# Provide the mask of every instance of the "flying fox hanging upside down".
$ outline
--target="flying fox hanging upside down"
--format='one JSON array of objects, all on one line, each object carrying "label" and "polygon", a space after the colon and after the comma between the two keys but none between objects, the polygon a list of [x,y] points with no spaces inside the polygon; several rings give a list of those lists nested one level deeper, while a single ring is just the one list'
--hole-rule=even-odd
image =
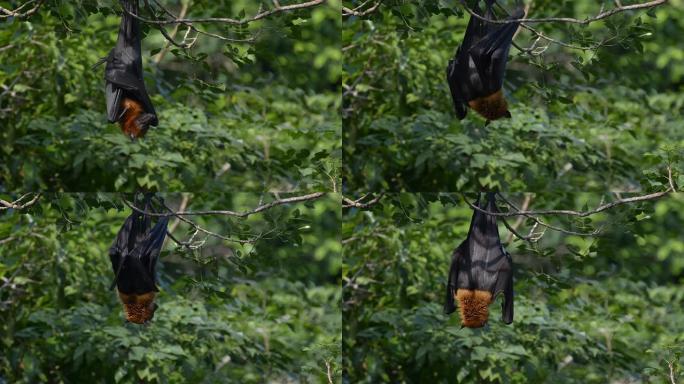
[{"label": "flying fox hanging upside down", "polygon": [[[453,253],[448,279],[444,312],[449,315],[456,310],[456,300],[460,311],[462,326],[472,328],[478,328],[484,326],[488,320],[489,306],[499,293],[503,293],[504,297],[502,305],[502,319],[504,323],[509,324],[513,322],[513,266],[510,254],[503,249],[499,236],[496,217],[475,210],[473,214],[468,235]],[[496,207],[494,193],[488,193],[486,204],[480,204],[480,197],[474,205],[488,212],[497,212]]]},{"label": "flying fox hanging upside down", "polygon": [[[450,60],[447,69],[447,80],[451,93],[456,113],[459,119],[463,119],[467,113],[467,107],[471,108],[489,121],[511,117],[508,106],[502,91],[506,63],[513,37],[520,23],[516,22],[501,24],[490,23],[471,15],[462,44],[458,48],[454,58]],[[486,0],[486,10],[483,17],[491,20],[495,19],[492,7],[495,0]],[[526,15],[522,9],[517,9],[507,20],[520,19]],[[480,15],[479,0],[473,10],[476,14]]]},{"label": "flying fox hanging upside down", "polygon": [[137,14],[138,10],[138,0],[120,0],[124,11],[122,17],[116,46],[111,50],[107,57],[103,58],[98,64],[106,62],[105,70],[107,115],[110,123],[118,122],[123,132],[133,140],[145,135],[150,125],[157,126],[158,122],[157,116],[144,84],[143,76],[139,22],[128,13]]},{"label": "flying fox hanging upside down", "polygon": [[[151,218],[135,210],[124,222],[109,252],[110,259],[115,275],[111,288],[117,287],[118,295],[124,306],[124,311],[128,322],[144,324],[151,320],[157,308],[155,300],[158,289],[155,282],[156,263],[166,235],[168,221],[168,217],[161,218],[151,230]],[[150,209],[150,197],[146,197],[144,205],[145,212]]]}]

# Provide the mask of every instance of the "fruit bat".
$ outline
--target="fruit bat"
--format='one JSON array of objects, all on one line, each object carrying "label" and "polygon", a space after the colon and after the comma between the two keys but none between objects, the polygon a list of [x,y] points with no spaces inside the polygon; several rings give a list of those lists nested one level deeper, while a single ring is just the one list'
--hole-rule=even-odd
[{"label": "fruit bat", "polygon": [[108,121],[111,123],[118,122],[123,132],[133,140],[145,135],[150,125],[157,126],[158,122],[157,116],[144,84],[143,76],[139,21],[128,13],[137,14],[138,10],[138,0],[120,0],[124,11],[121,21],[116,46],[109,52],[108,56],[100,60],[96,65],[106,63],[104,77],[106,81],[105,91]]},{"label": "fruit bat", "polygon": [[[455,302],[458,301],[462,325],[471,328],[478,328],[484,326],[488,319],[490,305],[499,293],[504,293],[502,305],[502,321],[507,324],[513,323],[513,266],[510,254],[505,251],[500,241],[497,224],[496,217],[474,210],[467,238],[454,251],[449,272],[444,309],[445,314],[450,314],[456,310]],[[497,212],[496,207],[494,193],[487,193],[487,202],[481,205],[479,196],[474,205],[489,212]]]},{"label": "fruit bat", "polygon": [[[127,321],[139,324],[143,324],[151,320],[158,305],[154,302],[158,289],[155,282],[155,272],[157,260],[166,235],[168,217],[163,217],[151,228],[151,218],[135,210],[125,221],[109,251],[110,258],[115,276],[111,288],[117,287],[118,295],[123,305]],[[145,211],[151,208],[147,197],[145,203]]]},{"label": "fruit bat", "polygon": [[[467,113],[467,107],[471,108],[489,121],[505,117],[511,117],[502,89],[507,58],[513,37],[520,23],[516,22],[501,24],[489,23],[471,15],[466,30],[462,44],[458,48],[454,58],[449,61],[447,68],[447,80],[458,119],[463,119]],[[494,1],[488,0],[483,18],[495,19],[492,7]],[[521,19],[525,15],[523,9],[518,9],[506,20]],[[481,15],[478,1],[474,9],[475,14]]]}]

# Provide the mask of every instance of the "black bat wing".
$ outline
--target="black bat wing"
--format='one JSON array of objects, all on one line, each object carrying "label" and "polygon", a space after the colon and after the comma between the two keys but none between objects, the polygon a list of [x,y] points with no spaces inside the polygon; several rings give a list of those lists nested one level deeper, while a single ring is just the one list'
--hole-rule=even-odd
[{"label": "black bat wing", "polygon": [[[110,248],[109,254],[115,276],[112,284],[110,290],[120,281],[121,273],[131,260],[135,253],[138,252],[139,244],[143,244],[149,235],[151,222],[149,217],[135,210],[127,217],[118,233],[113,244]],[[150,202],[153,194],[148,194],[144,197],[143,204],[144,210],[147,211],[150,207]]]},{"label": "black bat wing", "polygon": [[134,227],[134,223],[137,217],[134,212],[134,214],[129,215],[118,232],[113,244],[110,248],[109,253],[110,259],[115,276],[110,289],[114,287],[117,283],[124,265],[127,261],[130,255],[129,254],[131,250],[130,245],[132,239],[135,239],[136,235]]},{"label": "black bat wing", "polygon": [[[467,238],[459,246],[454,252],[448,278],[444,310],[447,315],[456,310],[454,294],[457,289],[488,291],[492,294],[493,301],[499,293],[504,293],[504,299],[502,305],[502,321],[509,325],[513,320],[513,266],[512,259],[509,253],[505,251],[501,243],[496,222],[496,216],[488,215],[478,210],[474,210]],[[474,204],[478,208],[491,212],[497,212],[494,193],[487,193],[486,202],[482,204],[480,195]]]},{"label": "black bat wing", "polygon": [[[474,91],[478,89],[482,88],[481,83],[480,76],[469,52],[475,43],[483,38],[487,31],[483,21],[480,19],[471,16],[468,23],[462,44],[458,48],[456,53],[453,59],[449,61],[447,68],[447,82],[449,86],[456,113],[459,119],[463,119],[467,113],[467,102],[477,97]],[[479,14],[480,10],[477,4],[474,9],[475,13]]]},{"label": "black bat wing", "polygon": [[107,110],[107,117],[109,122],[112,123],[117,122],[122,116],[122,112],[121,103],[123,100],[123,89],[108,81],[107,81],[105,89],[105,94]]},{"label": "black bat wing", "polygon": [[463,241],[453,252],[446,289],[446,294],[444,308],[444,314],[452,314],[456,309],[454,294],[458,288],[459,270],[459,265],[466,256],[464,252],[467,252],[467,241]]},{"label": "black bat wing", "polygon": [[107,82],[105,93],[107,108],[107,113],[109,122],[115,122],[120,119],[123,111],[121,102],[125,96],[129,96],[140,102],[146,112],[155,115],[154,120],[151,121],[151,125],[157,126],[158,120],[156,116],[156,112],[147,92],[143,81],[127,71],[118,69],[106,69],[105,78]]},{"label": "black bat wing", "polygon": [[[504,24],[487,24],[484,36],[475,43],[468,51],[478,74],[479,83],[474,83],[473,93],[478,97],[482,97],[490,95],[502,89],[507,60],[513,37],[519,26],[520,22],[512,22]],[[520,8],[506,20],[519,19],[524,16],[524,11]],[[489,18],[494,17],[490,10],[486,15]]]},{"label": "black bat wing", "polygon": [[[471,268],[473,275],[473,280],[478,284],[474,289],[487,290],[494,294],[498,293],[501,283],[500,274],[510,270],[510,266],[509,259],[501,244],[497,226],[496,217],[481,212],[477,210],[474,213],[468,238],[468,251],[471,261]],[[477,206],[484,210],[489,211],[496,212],[494,193],[487,193],[487,200],[485,204],[479,204],[479,198]]]},{"label": "black bat wing", "polygon": [[106,59],[105,78],[107,82],[106,94],[108,119],[111,123],[119,120],[123,112],[121,102],[125,96],[129,96],[141,103],[146,113],[154,115],[151,125],[156,126],[158,121],[153,105],[144,85],[142,65],[142,59],[139,24],[137,20],[126,12],[137,14],[138,10],[138,0],[121,0],[122,5],[125,11],[122,16],[117,43]]},{"label": "black bat wing", "polygon": [[[471,258],[471,277],[476,286],[475,289],[488,291],[492,293],[492,301],[500,293],[504,294],[502,319],[506,323],[512,322],[513,316],[513,269],[512,258],[504,249],[501,243],[498,231],[496,216],[488,215],[476,210],[474,214],[468,238],[468,251]],[[494,193],[488,193],[486,204],[479,204],[479,198],[476,205],[482,209],[491,212],[497,212]]]},{"label": "black bat wing", "polygon": [[159,290],[156,286],[156,265],[166,234],[168,218],[162,218],[130,252],[123,262],[116,283],[118,290],[123,293],[128,294],[143,294]]},{"label": "black bat wing", "polygon": [[154,281],[156,274],[156,266],[160,252],[164,242],[167,231],[169,217],[162,217],[152,229],[149,234],[149,236],[141,252],[140,260],[145,270]]}]

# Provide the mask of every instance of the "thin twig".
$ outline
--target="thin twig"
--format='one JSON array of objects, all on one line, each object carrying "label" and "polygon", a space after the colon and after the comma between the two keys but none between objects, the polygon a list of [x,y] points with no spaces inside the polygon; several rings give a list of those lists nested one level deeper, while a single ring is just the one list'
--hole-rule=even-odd
[{"label": "thin twig", "polygon": [[[175,43],[173,39],[176,35],[180,27],[180,24],[176,24],[171,32],[167,38],[168,42],[155,58],[154,61],[158,65],[168,51],[171,45]],[[186,1],[188,2],[183,3],[179,16],[179,18],[184,18],[186,15],[191,1]],[[160,30],[163,30],[163,27],[160,26]]]},{"label": "thin twig", "polygon": [[375,198],[365,203],[361,202],[369,195],[365,195],[360,198],[356,200],[352,200],[343,196],[343,203],[342,208],[349,208],[353,207],[357,208],[366,209],[379,202],[382,197],[384,196],[384,192],[380,192]]},{"label": "thin twig", "polygon": [[314,7],[323,4],[327,0],[313,0],[311,1],[283,6],[277,6],[269,10],[261,11],[255,15],[244,19],[224,18],[213,18],[215,17],[190,19],[182,18],[176,18],[169,20],[157,20],[147,19],[135,14],[129,13],[132,16],[143,22],[150,24],[164,25],[175,24],[185,24],[187,25],[195,23],[222,23],[239,26],[245,25],[268,17],[276,14]]},{"label": "thin twig", "polygon": [[10,10],[2,7],[0,7],[0,19],[13,17],[16,18],[26,18],[36,13],[46,0],[39,0],[35,6],[29,10],[21,14],[21,10],[29,4],[35,2],[35,0],[30,0],[14,10]]},{"label": "thin twig", "polygon": [[668,365],[669,369],[669,376],[671,384],[677,384],[675,379],[675,375],[674,360],[670,361],[671,360],[667,360]]},{"label": "thin twig", "polygon": [[364,16],[376,11],[382,3],[382,0],[379,0],[372,6],[362,11],[358,10],[362,8],[369,2],[367,1],[355,8],[351,9],[346,7],[342,7],[343,17],[350,16]]},{"label": "thin twig", "polygon": [[[183,194],[181,202],[179,206],[178,211],[184,211],[187,207],[189,200],[189,195],[187,194]],[[180,219],[181,218],[177,217],[176,218],[169,227],[168,231],[170,232],[174,232],[174,231],[179,224],[180,223]]]},{"label": "thin twig", "polygon": [[10,202],[0,199],[0,211],[3,210],[12,209],[19,210],[24,209],[33,205],[37,202],[41,195],[40,193],[36,194],[30,201],[24,203],[23,200],[32,193],[28,193],[23,195],[18,199],[12,202]]},{"label": "thin twig", "polygon": [[[517,236],[517,232],[515,232],[525,220],[523,216],[519,216],[516,220],[512,227],[512,228],[507,226],[509,225],[504,221],[504,223],[507,227],[511,233],[509,235],[507,239],[507,242],[511,242],[513,235],[516,234]],[[521,209],[524,210],[528,209],[530,202],[531,204],[532,198],[532,194],[526,194]]]},{"label": "thin twig", "polygon": [[328,382],[329,384],[333,384],[333,382],[331,366],[330,362],[327,360],[326,359],[325,363],[327,371],[327,376]]}]

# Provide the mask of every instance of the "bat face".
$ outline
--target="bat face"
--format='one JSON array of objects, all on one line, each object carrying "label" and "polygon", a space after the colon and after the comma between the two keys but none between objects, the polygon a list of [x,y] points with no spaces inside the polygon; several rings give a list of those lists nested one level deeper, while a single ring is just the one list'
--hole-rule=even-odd
[{"label": "bat face", "polygon": [[[155,273],[158,257],[166,235],[168,217],[160,218],[152,229],[149,217],[135,211],[125,220],[109,252],[110,258],[115,276],[112,287],[116,286],[120,300],[124,306],[127,321],[139,324],[145,323],[151,320],[157,307],[155,301],[157,290]],[[149,209],[147,203],[145,211]]]},{"label": "bat face", "polygon": [[[510,117],[508,106],[502,91],[505,69],[508,55],[514,34],[518,28],[519,22],[500,24],[489,23],[471,15],[463,41],[456,54],[447,67],[447,79],[458,119],[462,119],[466,116],[468,107],[474,110],[489,121]],[[483,17],[490,19],[496,18],[489,3]],[[519,9],[507,19],[519,19],[524,17],[524,11]],[[479,6],[475,6],[474,12],[481,15]]]},{"label": "bat face", "polygon": [[[483,326],[487,323],[489,315],[489,306],[500,292],[505,295],[502,305],[502,320],[509,325],[513,319],[513,268],[511,256],[503,249],[500,240],[495,216],[475,210],[471,222],[468,236],[457,248],[453,254],[448,279],[444,312],[449,314],[455,311],[458,305],[463,327],[478,328]],[[479,197],[475,204],[478,208],[490,212],[497,212],[494,193],[488,193],[486,203],[481,203]]]},{"label": "bat face", "polygon": [[[105,93],[108,119],[110,123],[118,122],[125,134],[133,139],[143,137],[150,125],[158,126],[158,119],[153,105],[145,87],[143,76],[139,22],[125,11],[122,16],[117,43],[104,60],[106,62],[105,73],[106,88]],[[137,14],[138,10],[137,0],[123,0],[122,5],[127,12]]]},{"label": "bat face", "polygon": [[125,98],[123,102],[123,116],[119,121],[122,131],[133,140],[144,136],[155,117],[151,114],[145,113],[142,105],[133,99]]}]

